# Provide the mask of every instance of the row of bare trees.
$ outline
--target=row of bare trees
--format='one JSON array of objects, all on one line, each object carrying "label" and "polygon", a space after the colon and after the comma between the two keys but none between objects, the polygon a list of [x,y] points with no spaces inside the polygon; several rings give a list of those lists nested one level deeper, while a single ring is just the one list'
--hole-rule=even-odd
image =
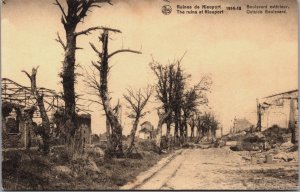
[{"label": "row of bare trees", "polygon": [[[210,76],[203,76],[197,84],[193,86],[189,86],[191,75],[185,73],[185,72],[182,68],[182,64],[181,64],[183,57],[182,58],[166,65],[161,64],[153,59],[150,66],[156,77],[157,81],[155,87],[157,100],[161,102],[161,109],[164,111],[159,113],[161,124],[166,124],[167,129],[166,132],[166,138],[170,141],[171,126],[174,125],[174,145],[180,145],[186,142],[188,137],[188,126],[192,121],[191,125],[192,133],[194,128],[196,124],[193,118],[197,112],[199,114],[199,107],[203,106],[208,104],[207,94],[210,90],[212,82]],[[162,131],[160,125],[160,129],[158,131],[160,135]],[[157,141],[158,144],[161,141]]]},{"label": "row of bare trees", "polygon": [[[120,105],[113,107],[111,101],[112,99],[109,93],[109,78],[111,66],[110,61],[114,56],[120,53],[128,53],[141,54],[141,52],[129,49],[122,49],[111,52],[108,51],[110,36],[111,33],[121,33],[120,30],[101,26],[91,27],[81,31],[76,31],[77,27],[84,19],[93,8],[100,8],[100,5],[107,3],[111,4],[110,0],[55,0],[55,4],[59,9],[61,13],[61,22],[64,28],[65,33],[62,39],[58,32],[56,41],[60,44],[64,52],[62,71],[59,75],[62,79],[63,93],[62,97],[64,101],[65,106],[62,112],[58,127],[64,134],[66,141],[66,149],[71,157],[81,156],[84,152],[84,145],[77,120],[76,107],[76,99],[77,97],[75,88],[76,80],[76,54],[77,50],[82,49],[77,44],[77,38],[84,35],[88,35],[93,31],[100,31],[99,42],[100,40],[100,46],[90,42],[91,49],[97,54],[98,61],[92,62],[92,66],[97,70],[92,75],[88,74],[86,82],[87,86],[94,89],[97,93],[98,99],[97,103],[101,104],[105,113],[106,119],[109,126],[107,126],[108,142],[106,153],[109,157],[124,155],[122,140],[122,126],[117,112]],[[131,153],[134,147],[135,135],[140,121],[148,112],[145,107],[154,91],[156,92],[156,98],[160,101],[161,105],[158,110],[159,121],[157,126],[158,134],[156,142],[159,149],[161,141],[162,127],[165,123],[167,127],[167,138],[170,137],[171,126],[174,125],[174,138],[175,144],[182,144],[187,141],[188,135],[188,124],[193,121],[191,128],[198,127],[199,122],[203,123],[204,121],[199,121],[192,118],[199,112],[199,107],[208,103],[207,94],[210,90],[211,80],[209,76],[204,76],[195,86],[189,86],[190,75],[185,73],[181,64],[182,58],[167,65],[163,65],[153,60],[149,65],[157,78],[157,82],[154,87],[148,86],[145,90],[141,89],[137,91],[130,89],[123,96],[128,105],[130,113],[128,117],[132,119],[132,129],[130,135],[130,142],[125,154]],[[39,93],[36,83],[36,77],[38,68],[33,68],[31,74],[25,71],[22,71],[29,77],[31,84],[31,90],[32,94],[36,99],[42,119],[42,129],[41,134],[44,146],[43,150],[46,155],[49,151],[49,141],[50,123],[43,102],[43,95]]]},{"label": "row of bare trees", "polygon": [[[65,105],[63,110],[57,111],[55,115],[60,133],[66,140],[66,149],[71,157],[81,156],[84,152],[84,148],[80,129],[77,121],[76,106],[76,99],[77,97],[75,89],[76,79],[76,54],[77,50],[82,49],[77,44],[77,38],[83,35],[88,35],[93,31],[97,30],[102,31],[99,38],[101,45],[98,47],[90,43],[92,50],[94,50],[98,57],[98,62],[92,62],[92,66],[97,70],[98,74],[88,75],[87,85],[97,91],[100,101],[98,101],[103,107],[108,124],[108,142],[106,154],[110,156],[123,155],[122,140],[122,126],[119,120],[117,112],[119,105],[113,108],[111,102],[111,98],[109,94],[109,85],[108,78],[111,66],[108,64],[112,57],[120,53],[128,52],[138,54],[142,52],[129,49],[122,49],[109,53],[108,49],[109,43],[109,37],[110,33],[121,33],[121,30],[98,26],[89,28],[81,31],[76,30],[79,23],[83,22],[88,13],[94,8],[100,8],[100,5],[107,3],[112,5],[109,0],[55,0],[55,5],[57,5],[61,13],[61,22],[63,25],[65,33],[63,39],[58,32],[56,41],[60,44],[64,52],[63,66],[60,75],[62,79],[63,91],[62,97],[64,101]],[[134,146],[135,135],[140,119],[146,115],[144,109],[153,91],[151,86],[144,90],[140,89],[136,91],[128,89],[126,94],[123,95],[124,99],[126,100],[131,111],[129,117],[133,119],[133,125],[130,137],[130,143],[126,153],[131,153]],[[36,82],[36,79],[38,67],[32,69],[31,74],[25,71],[22,71],[29,77],[31,84],[31,92],[37,102],[42,119],[42,122],[40,134],[43,140],[43,150],[46,155],[49,151],[49,142],[50,122],[44,106],[43,95],[39,93]]]},{"label": "row of bare trees", "polygon": [[[63,91],[63,97],[65,104],[64,115],[66,134],[66,138],[67,140],[66,145],[67,149],[71,156],[82,155],[83,151],[83,142],[81,138],[81,132],[79,128],[76,116],[76,102],[75,85],[76,77],[75,73],[76,67],[76,50],[80,49],[77,44],[77,38],[83,35],[88,35],[91,31],[98,30],[103,30],[103,27],[92,27],[78,32],[76,29],[79,23],[84,21],[84,19],[91,10],[93,8],[99,8],[101,4],[111,2],[108,0],[65,0],[63,3],[58,0],[55,0],[56,4],[59,8],[62,14],[61,19],[65,32],[65,42],[57,32],[57,40],[61,45],[65,53],[64,56],[62,73],[61,71],[60,75],[62,79]],[[107,55],[104,49],[102,53]],[[105,30],[106,34],[108,32]]]},{"label": "row of bare trees", "polygon": [[[110,0],[55,0],[55,5],[57,5],[61,13],[61,22],[64,28],[65,33],[62,39],[58,32],[56,41],[60,44],[64,52],[63,66],[60,75],[62,79],[63,91],[63,99],[65,104],[62,114],[59,110],[60,121],[58,125],[66,140],[66,149],[71,157],[81,156],[84,152],[84,145],[82,139],[81,132],[77,121],[76,106],[76,99],[77,97],[75,89],[76,79],[76,54],[77,50],[82,49],[77,44],[77,38],[83,35],[88,35],[93,31],[98,30],[102,32],[99,38],[101,44],[98,49],[93,43],[90,43],[92,49],[96,52],[99,59],[97,62],[92,62],[92,64],[99,72],[97,76],[90,78],[89,85],[96,89],[97,91],[107,119],[110,125],[109,144],[107,148],[107,153],[112,155],[118,153],[123,154],[122,145],[122,127],[117,116],[112,107],[108,89],[108,79],[110,67],[109,60],[117,54],[125,52],[140,54],[141,52],[128,49],[122,49],[109,53],[108,48],[110,33],[121,33],[121,30],[98,26],[91,27],[81,31],[76,30],[78,25],[83,22],[88,13],[94,8],[98,8],[107,3],[112,5]],[[44,149],[46,155],[49,151],[49,139],[50,123],[43,102],[43,95],[39,93],[36,83],[37,68],[33,68],[31,74],[25,71],[22,71],[29,77],[31,84],[31,92],[37,102],[42,119],[42,128],[41,135],[43,139]],[[128,94],[124,96],[133,109],[132,116],[134,119],[133,133],[136,131],[139,118],[144,116],[143,110],[152,92],[149,88],[145,94],[140,91],[136,94],[132,90],[128,90]],[[134,144],[134,137],[132,137],[132,145]],[[131,151],[132,146],[127,150]]]},{"label": "row of bare trees", "polygon": [[196,142],[198,142],[205,136],[209,138],[209,136],[212,141],[216,136],[216,131],[219,127],[219,122],[216,117],[214,113],[210,112],[205,112],[205,113],[200,115],[199,113],[196,113],[196,116],[194,116],[193,120],[197,129],[197,133]]}]

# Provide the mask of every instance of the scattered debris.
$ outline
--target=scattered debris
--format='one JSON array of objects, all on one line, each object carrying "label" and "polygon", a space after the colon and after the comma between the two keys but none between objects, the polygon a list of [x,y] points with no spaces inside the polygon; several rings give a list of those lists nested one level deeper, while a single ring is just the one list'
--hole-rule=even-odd
[{"label": "scattered debris", "polygon": [[60,173],[67,174],[68,175],[72,173],[72,171],[69,167],[65,166],[56,166],[52,168],[54,169],[52,170],[56,171]]},{"label": "scattered debris", "polygon": [[283,160],[284,162],[297,161],[298,161],[298,153],[296,152],[289,153],[285,152],[282,152],[278,153],[278,154],[274,156],[274,160],[275,159],[279,160],[279,162]]},{"label": "scattered debris", "polygon": [[100,173],[100,170],[96,164],[93,160],[89,159],[86,166],[85,165],[86,171],[94,172],[99,173]]},{"label": "scattered debris", "polygon": [[85,150],[87,153],[95,155],[95,156],[104,157],[105,153],[103,149],[102,149],[98,146],[92,146],[90,147],[86,147]]},{"label": "scattered debris", "polygon": [[294,146],[294,144],[289,141],[287,142],[286,142],[282,144],[281,143],[280,150],[285,151],[290,151]]}]

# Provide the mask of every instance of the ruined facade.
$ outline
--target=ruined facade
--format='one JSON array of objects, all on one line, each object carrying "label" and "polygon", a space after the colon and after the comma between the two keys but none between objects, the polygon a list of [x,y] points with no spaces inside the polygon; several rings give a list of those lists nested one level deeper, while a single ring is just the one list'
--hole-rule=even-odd
[{"label": "ruined facade", "polygon": [[259,100],[260,107],[261,113],[261,130],[263,131],[270,127],[276,125],[282,128],[289,128],[289,124],[291,120],[295,125],[297,131],[298,129],[298,90],[293,90],[291,91],[285,92],[265,97]]}]

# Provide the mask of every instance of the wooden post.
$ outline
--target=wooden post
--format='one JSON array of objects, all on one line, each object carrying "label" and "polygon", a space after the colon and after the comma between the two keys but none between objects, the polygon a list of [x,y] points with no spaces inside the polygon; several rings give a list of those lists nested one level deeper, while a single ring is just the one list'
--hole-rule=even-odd
[{"label": "wooden post", "polygon": [[262,126],[261,123],[261,106],[258,99],[256,99],[257,103],[257,130],[260,131],[261,131]]},{"label": "wooden post", "polygon": [[289,128],[291,132],[291,141],[294,145],[296,143],[295,130],[295,119],[294,115],[295,117],[294,112],[295,112],[294,105],[294,100],[292,97],[290,100],[290,107],[289,122]]}]

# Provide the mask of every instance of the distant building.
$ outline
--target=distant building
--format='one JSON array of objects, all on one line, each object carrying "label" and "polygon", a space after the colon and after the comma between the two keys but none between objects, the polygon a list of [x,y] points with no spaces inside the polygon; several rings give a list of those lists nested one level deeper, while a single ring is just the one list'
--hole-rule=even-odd
[{"label": "distant building", "polygon": [[141,129],[138,133],[138,138],[143,139],[152,139],[154,137],[155,133],[154,127],[153,126],[149,121],[145,121],[145,122],[141,124]]},{"label": "distant building", "polygon": [[235,118],[233,123],[232,132],[234,133],[238,133],[244,131],[250,131],[253,126],[254,125],[250,123],[247,119],[243,118],[244,119],[239,119]]}]

